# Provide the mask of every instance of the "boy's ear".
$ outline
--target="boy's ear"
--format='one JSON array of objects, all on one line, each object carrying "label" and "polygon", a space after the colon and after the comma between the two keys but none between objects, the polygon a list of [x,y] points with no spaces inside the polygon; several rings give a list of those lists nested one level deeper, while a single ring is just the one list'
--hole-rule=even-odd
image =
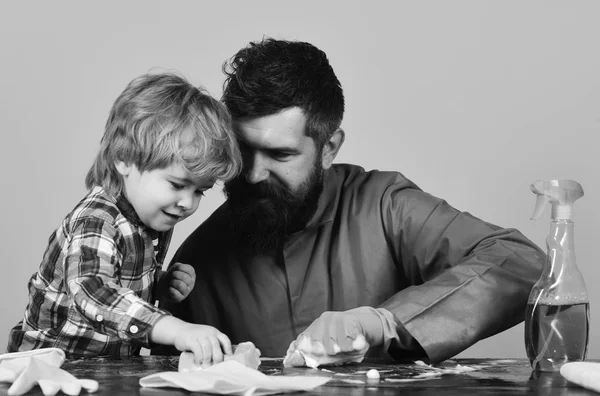
[{"label": "boy's ear", "polygon": [[132,165],[127,164],[123,161],[117,160],[114,164],[117,171],[123,176],[128,176],[132,169]]},{"label": "boy's ear", "polygon": [[338,128],[332,135],[328,141],[325,144],[322,151],[322,165],[323,169],[329,169],[338,153],[345,139],[345,133],[342,128]]}]

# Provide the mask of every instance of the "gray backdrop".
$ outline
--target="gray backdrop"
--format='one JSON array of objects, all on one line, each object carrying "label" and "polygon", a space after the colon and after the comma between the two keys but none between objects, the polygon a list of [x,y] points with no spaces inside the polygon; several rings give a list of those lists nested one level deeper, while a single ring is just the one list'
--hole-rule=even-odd
[{"label": "gray backdrop", "polygon": [[[2,274],[0,281],[0,348],[4,348],[9,328],[21,318],[27,301],[26,283],[39,264],[49,235],[84,193],[84,177],[97,149],[111,103],[133,77],[151,70],[176,69],[220,98],[223,79],[220,64],[248,42],[266,36],[309,41],[326,51],[346,91],[347,109],[345,119],[346,141],[337,161],[358,163],[368,168],[400,170],[423,189],[446,200],[455,207],[502,226],[518,228],[544,249],[550,211],[536,223],[529,219],[536,201],[528,186],[535,179],[572,178],[583,184],[586,193],[575,209],[577,259],[590,291],[592,324],[589,357],[600,358],[600,343],[595,326],[600,314],[600,292],[594,283],[600,276],[598,253],[600,220],[597,135],[600,125],[600,1],[318,1],[286,2],[276,1],[201,1],[3,2],[0,6],[0,117],[2,128],[0,149]],[[522,324],[504,333],[479,343],[460,356],[525,357]],[[185,237],[224,200],[217,187],[201,203],[197,214],[177,226],[169,258]]]}]

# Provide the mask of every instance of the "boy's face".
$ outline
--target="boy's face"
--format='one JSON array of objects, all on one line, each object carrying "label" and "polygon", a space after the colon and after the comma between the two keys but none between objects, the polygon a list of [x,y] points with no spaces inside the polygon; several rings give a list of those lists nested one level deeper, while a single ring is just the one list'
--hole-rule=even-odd
[{"label": "boy's face", "polygon": [[140,219],[146,226],[158,231],[165,231],[170,229],[177,223],[195,212],[205,191],[211,188],[214,183],[214,179],[191,179],[187,171],[179,164],[173,164],[166,168],[140,172],[134,164],[129,165],[120,161],[115,164],[117,169],[122,176],[124,185],[123,192],[133,207]]}]

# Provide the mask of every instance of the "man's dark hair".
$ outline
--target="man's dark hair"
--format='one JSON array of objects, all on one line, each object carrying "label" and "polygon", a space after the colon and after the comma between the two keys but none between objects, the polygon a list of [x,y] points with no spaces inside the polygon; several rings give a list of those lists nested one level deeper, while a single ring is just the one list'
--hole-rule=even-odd
[{"label": "man's dark hair", "polygon": [[255,118],[275,114],[292,106],[302,109],[307,118],[306,135],[314,139],[317,149],[321,149],[325,143],[340,126],[344,111],[344,97],[341,85],[328,61],[326,54],[311,44],[304,42],[279,40],[265,38],[259,42],[252,42],[223,64],[223,70],[227,77],[224,86],[223,101],[235,119]]}]

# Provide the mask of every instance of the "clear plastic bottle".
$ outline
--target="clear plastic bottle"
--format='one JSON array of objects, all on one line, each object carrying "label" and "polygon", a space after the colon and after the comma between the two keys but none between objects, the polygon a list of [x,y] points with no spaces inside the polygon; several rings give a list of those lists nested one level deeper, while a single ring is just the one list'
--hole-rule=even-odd
[{"label": "clear plastic bottle", "polygon": [[551,180],[549,181],[537,181],[531,185],[531,190],[538,195],[536,206],[532,219],[539,218],[548,202],[552,204],[552,216],[550,232],[546,240],[548,256],[542,275],[531,291],[527,305],[525,321],[525,342],[527,355],[534,370],[549,371],[558,371],[565,362],[586,360],[589,333],[589,298],[583,277],[576,264],[573,235],[574,225],[571,219],[573,203],[584,194],[580,184],[572,180]]}]

